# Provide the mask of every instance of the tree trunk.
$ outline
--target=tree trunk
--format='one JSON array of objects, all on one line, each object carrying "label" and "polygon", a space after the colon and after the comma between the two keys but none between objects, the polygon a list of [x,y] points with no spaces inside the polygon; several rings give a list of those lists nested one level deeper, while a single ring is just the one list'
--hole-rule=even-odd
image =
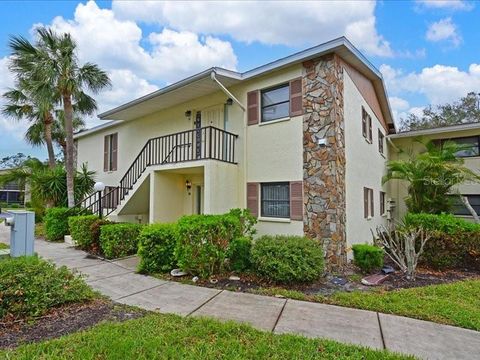
[{"label": "tree trunk", "polygon": [[65,163],[67,178],[67,193],[68,207],[70,208],[75,206],[74,191],[74,178],[75,174],[73,154],[74,152],[73,127],[73,109],[70,94],[64,94],[63,98],[65,121],[66,143],[66,154]]},{"label": "tree trunk", "polygon": [[53,145],[52,134],[52,128],[53,118],[51,114],[47,113],[46,115],[46,119],[44,123],[45,129],[45,141],[47,149],[48,155],[48,160],[49,166],[51,169],[55,167],[56,163]]},{"label": "tree trunk", "polygon": [[460,195],[460,198],[462,202],[467,209],[471,214],[473,218],[475,223],[479,223],[480,221],[478,214],[476,212],[469,202],[468,198],[465,196]]}]

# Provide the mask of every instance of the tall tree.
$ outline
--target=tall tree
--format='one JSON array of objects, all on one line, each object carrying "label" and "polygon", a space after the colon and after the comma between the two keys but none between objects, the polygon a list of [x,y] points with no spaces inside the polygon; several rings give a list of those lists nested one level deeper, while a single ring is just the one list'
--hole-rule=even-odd
[{"label": "tall tree", "polygon": [[[41,139],[41,144],[45,144],[47,148],[49,166],[51,168],[55,167],[55,156],[52,135],[52,127],[54,123],[54,119],[52,113],[53,105],[55,101],[53,98],[41,97],[37,96],[36,92],[31,89],[35,86],[30,82],[35,80],[28,78],[28,75],[20,71],[16,75],[16,87],[3,94],[4,99],[7,101],[2,110],[3,114],[14,119],[19,121],[25,119],[31,123],[29,130],[33,128],[42,128]],[[24,54],[15,54],[15,50],[12,56],[24,56]],[[52,89],[49,94],[55,94]],[[26,136],[27,141],[31,140]]]},{"label": "tall tree", "polygon": [[418,116],[410,113],[406,119],[401,119],[400,131],[411,131],[455,125],[480,122],[480,93],[469,92],[466,96],[451,104],[440,105],[435,107],[429,106],[424,109],[422,115]]},{"label": "tall tree", "polygon": [[50,29],[38,28],[36,32],[37,40],[34,46],[27,40],[21,37],[14,38],[17,52],[34,52],[36,56],[12,58],[12,68],[20,70],[30,75],[35,80],[34,92],[40,97],[47,97],[50,90],[54,89],[54,98],[59,100],[62,104],[65,118],[66,152],[65,166],[66,170],[68,207],[75,206],[74,181],[75,176],[74,159],[73,122],[75,105],[83,109],[85,114],[92,114],[97,108],[95,100],[85,92],[89,91],[95,94],[111,84],[107,74],[96,65],[91,63],[80,65],[76,54],[77,46],[69,33],[59,34]]}]

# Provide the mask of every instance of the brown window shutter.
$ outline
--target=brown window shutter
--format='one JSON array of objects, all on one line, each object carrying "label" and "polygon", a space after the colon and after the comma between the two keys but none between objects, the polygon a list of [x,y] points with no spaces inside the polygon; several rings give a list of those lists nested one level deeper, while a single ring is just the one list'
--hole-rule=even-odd
[{"label": "brown window shutter", "polygon": [[108,162],[109,156],[108,152],[109,146],[109,137],[108,135],[104,137],[104,170],[105,172],[109,170],[109,166]]},{"label": "brown window shutter", "polygon": [[362,133],[363,137],[367,138],[367,118],[365,109],[362,106]]},{"label": "brown window shutter", "polygon": [[369,209],[368,205],[369,199],[369,194],[368,188],[365,187],[363,188],[364,192],[364,218],[368,218],[369,214]]},{"label": "brown window shutter", "polygon": [[254,91],[248,92],[247,97],[247,113],[248,125],[253,125],[258,124],[259,120],[259,92],[260,91],[256,90]]},{"label": "brown window shutter", "polygon": [[296,181],[294,182],[290,182],[290,216],[291,220],[303,220],[303,181]]},{"label": "brown window shutter", "polygon": [[118,160],[117,162],[118,154],[118,133],[114,133],[116,134],[113,134],[111,138],[112,138],[112,171],[116,171],[117,170],[117,166]]},{"label": "brown window shutter", "polygon": [[368,136],[369,136],[368,138],[371,142],[373,138],[372,131],[372,120],[370,115],[368,115]]},{"label": "brown window shutter", "polygon": [[259,184],[257,183],[256,183],[251,182],[247,183],[247,207],[251,212],[251,213],[254,217],[258,217],[258,190]]},{"label": "brown window shutter", "polygon": [[303,114],[302,97],[302,78],[298,78],[293,80],[291,80],[289,85],[290,95],[290,117],[302,115]]}]

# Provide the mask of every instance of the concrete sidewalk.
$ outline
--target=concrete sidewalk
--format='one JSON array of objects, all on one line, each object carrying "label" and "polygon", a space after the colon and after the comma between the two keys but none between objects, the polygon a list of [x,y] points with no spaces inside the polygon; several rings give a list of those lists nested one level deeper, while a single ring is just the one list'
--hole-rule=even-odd
[{"label": "concrete sidewalk", "polygon": [[205,288],[161,280],[135,273],[137,261],[135,257],[110,262],[94,258],[63,243],[53,243],[37,240],[35,246],[39,255],[59,265],[64,265],[86,275],[87,282],[95,289],[118,302],[164,313],[173,313],[185,316],[205,316],[248,323],[259,329],[276,333],[293,333],[311,337],[323,337],[343,342],[404,353],[427,359],[477,359],[480,352],[480,332],[402,317],[328,305]]}]

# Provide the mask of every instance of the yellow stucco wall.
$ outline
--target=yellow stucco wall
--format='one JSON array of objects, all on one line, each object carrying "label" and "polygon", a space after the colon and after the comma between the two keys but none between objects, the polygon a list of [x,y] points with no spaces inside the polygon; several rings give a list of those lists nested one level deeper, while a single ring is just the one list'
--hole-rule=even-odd
[{"label": "yellow stucco wall", "polygon": [[[403,159],[408,158],[409,154],[415,154],[424,150],[424,146],[416,141],[415,142],[416,137],[404,137],[402,138],[393,138],[392,141],[397,148],[405,151],[399,153],[398,150],[392,148],[390,159]],[[395,218],[399,219],[406,213],[407,209],[405,205],[404,199],[407,195],[407,183],[402,181],[390,181],[391,195],[396,202],[397,206],[395,214]],[[423,141],[430,139],[447,139],[459,137],[466,137],[480,135],[480,129],[471,129],[467,130],[450,132],[441,132],[434,134],[424,135],[419,138]],[[480,184],[476,183],[477,184],[463,184],[454,189],[462,194],[467,194],[471,195],[476,194],[480,194]],[[464,159],[465,165],[470,169],[480,174],[480,157],[469,157]]]}]

